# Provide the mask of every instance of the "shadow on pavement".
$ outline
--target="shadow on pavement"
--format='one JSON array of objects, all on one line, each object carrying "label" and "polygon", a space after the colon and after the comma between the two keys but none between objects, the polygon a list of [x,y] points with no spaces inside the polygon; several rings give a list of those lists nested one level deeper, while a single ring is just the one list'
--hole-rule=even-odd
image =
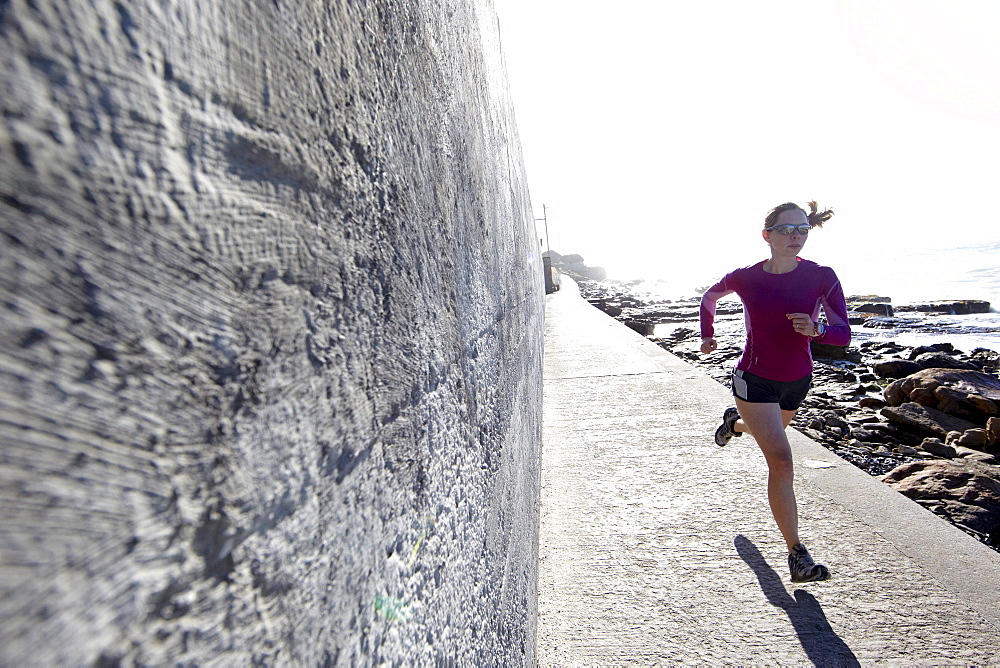
[{"label": "shadow on pavement", "polygon": [[861,666],[848,646],[833,630],[816,598],[801,588],[794,591],[794,597],[789,595],[780,577],[764,558],[754,543],[742,535],[737,535],[734,541],[738,554],[756,574],[762,590],[769,602],[785,611],[807,655],[815,666]]}]

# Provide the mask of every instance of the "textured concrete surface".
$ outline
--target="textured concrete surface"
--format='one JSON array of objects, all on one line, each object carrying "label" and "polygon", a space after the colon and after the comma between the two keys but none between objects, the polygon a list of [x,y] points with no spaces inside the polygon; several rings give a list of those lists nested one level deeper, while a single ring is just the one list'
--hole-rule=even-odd
[{"label": "textured concrete surface", "polygon": [[492,6],[488,0],[229,2],[205,0],[0,1],[0,608],[0,665],[319,665],[516,664],[530,660],[534,643],[543,294],[541,266]]},{"label": "textured concrete surface", "polygon": [[788,577],[784,547],[767,507],[764,486],[766,467],[753,439],[745,436],[720,449],[711,436],[731,398],[727,388],[587,304],[564,276],[562,291],[547,296],[538,636],[538,663],[543,666],[690,664],[743,665],[997,665],[1000,661],[1000,556],[797,432],[789,431],[796,459],[801,533],[815,556],[832,568],[832,581],[793,586]]}]

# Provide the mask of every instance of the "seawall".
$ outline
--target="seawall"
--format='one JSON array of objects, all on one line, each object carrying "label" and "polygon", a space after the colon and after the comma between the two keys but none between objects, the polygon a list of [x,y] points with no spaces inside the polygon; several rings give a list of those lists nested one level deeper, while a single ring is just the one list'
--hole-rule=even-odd
[{"label": "seawall", "polygon": [[0,665],[150,664],[309,665],[411,664],[515,665],[534,661],[543,300],[542,270],[492,6],[488,2],[360,3],[70,2],[7,2],[0,10],[0,105],[0,304]]}]

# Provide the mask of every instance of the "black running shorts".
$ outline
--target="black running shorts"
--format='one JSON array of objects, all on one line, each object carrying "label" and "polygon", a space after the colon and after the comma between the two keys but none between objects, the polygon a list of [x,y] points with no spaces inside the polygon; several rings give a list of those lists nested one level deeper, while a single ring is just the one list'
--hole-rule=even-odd
[{"label": "black running shorts", "polygon": [[811,385],[812,374],[797,380],[788,382],[773,381],[738,369],[733,372],[732,379],[732,387],[734,396],[750,403],[778,403],[782,410],[790,411],[798,409],[804,400]]}]

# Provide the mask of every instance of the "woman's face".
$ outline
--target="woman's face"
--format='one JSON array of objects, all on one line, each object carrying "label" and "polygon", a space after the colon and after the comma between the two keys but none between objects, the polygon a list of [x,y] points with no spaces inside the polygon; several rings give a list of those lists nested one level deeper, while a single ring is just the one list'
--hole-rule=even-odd
[{"label": "woman's face", "polygon": [[772,229],[782,225],[801,226],[809,224],[806,214],[802,210],[795,209],[784,211],[778,215],[772,228],[765,228],[762,233],[763,237],[770,247],[775,255],[794,257],[798,255],[808,238],[808,233],[797,230],[793,230],[790,235],[784,235]]}]

